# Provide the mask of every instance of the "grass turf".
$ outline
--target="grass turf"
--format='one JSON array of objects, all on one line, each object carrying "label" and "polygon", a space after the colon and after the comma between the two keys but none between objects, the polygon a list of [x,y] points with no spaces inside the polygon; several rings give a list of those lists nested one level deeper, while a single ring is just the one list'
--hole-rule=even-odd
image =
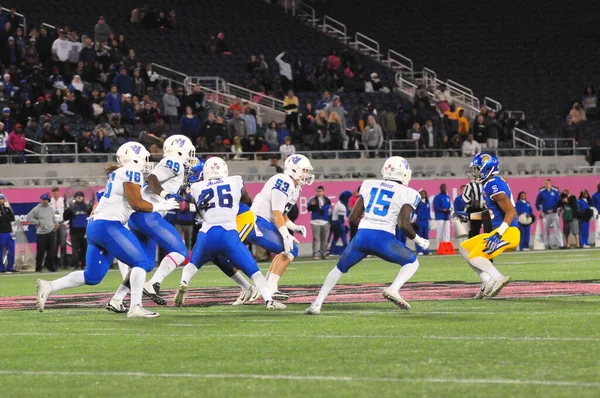
[{"label": "grass turf", "polygon": [[[32,311],[0,311],[0,397],[33,396],[60,397],[89,396],[300,396],[305,397],[364,396],[537,396],[600,396],[600,296],[481,300],[413,301],[411,313],[400,313],[389,303],[325,304],[320,318],[303,316],[306,305],[291,305],[283,312],[267,313],[263,306],[160,308],[161,317],[154,320],[133,320],[98,309],[51,309],[42,314]],[[499,269],[516,280],[554,281],[597,280],[600,250],[574,251],[505,254],[495,262]],[[425,257],[412,281],[477,281],[473,272],[457,257]],[[341,283],[390,283],[397,273],[397,267],[377,260],[367,260],[342,278]],[[293,263],[281,284],[321,284],[335,262],[297,262]],[[0,275],[0,296],[33,295],[36,275]],[[191,287],[232,285],[215,267],[208,267],[196,275]],[[104,292],[116,289],[120,275],[114,270],[101,285],[71,290],[82,292]],[[179,270],[164,281],[163,288],[175,288],[180,276]]]}]

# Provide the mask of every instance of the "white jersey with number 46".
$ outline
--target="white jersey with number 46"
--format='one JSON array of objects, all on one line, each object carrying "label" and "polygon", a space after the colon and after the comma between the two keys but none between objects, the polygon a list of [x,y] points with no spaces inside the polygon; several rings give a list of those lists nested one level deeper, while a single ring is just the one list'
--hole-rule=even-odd
[{"label": "white jersey with number 46", "polygon": [[217,179],[197,182],[191,185],[191,194],[196,201],[198,208],[201,208],[203,203],[208,203],[208,207],[203,212],[203,220],[201,232],[207,232],[212,226],[220,226],[227,230],[237,230],[236,218],[239,210],[239,205],[244,184],[243,179],[239,176],[230,176],[223,179]]},{"label": "white jersey with number 46", "polygon": [[289,176],[285,174],[276,174],[267,181],[260,192],[256,196],[252,205],[251,209],[255,216],[263,218],[272,224],[274,222],[273,211],[281,211],[283,215],[286,215],[294,204],[296,203],[301,192],[301,188],[295,185],[293,179]]},{"label": "white jersey with number 46", "polygon": [[[185,169],[182,162],[173,158],[163,158],[154,168],[151,173],[156,176],[164,190],[170,193],[178,193],[184,181]],[[143,199],[153,204],[157,204],[165,202],[166,200],[158,194],[155,193],[149,186],[145,185],[142,194]],[[160,213],[163,217],[167,212],[165,211]]]},{"label": "white jersey with number 46", "polygon": [[410,205],[415,210],[421,199],[419,193],[415,190],[399,183],[387,180],[367,180],[361,185],[360,192],[365,208],[364,215],[359,225],[359,229],[372,229],[385,231],[394,234],[396,229],[401,208],[406,204]]},{"label": "white jersey with number 46", "polygon": [[108,182],[103,196],[99,202],[94,212],[93,220],[108,220],[119,221],[125,225],[128,221],[133,210],[129,204],[124,191],[124,183],[132,183],[141,186],[144,184],[143,172],[121,167],[109,175]]}]

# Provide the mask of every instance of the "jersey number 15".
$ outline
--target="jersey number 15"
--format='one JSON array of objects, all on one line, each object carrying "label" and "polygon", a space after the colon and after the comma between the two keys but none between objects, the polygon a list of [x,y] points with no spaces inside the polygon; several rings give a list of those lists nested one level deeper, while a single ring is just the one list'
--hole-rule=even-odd
[{"label": "jersey number 15", "polygon": [[390,201],[394,194],[394,192],[382,189],[376,188],[372,188],[369,196],[370,196],[369,202],[365,210],[366,213],[371,213],[375,215],[385,217],[388,213],[391,202]]}]

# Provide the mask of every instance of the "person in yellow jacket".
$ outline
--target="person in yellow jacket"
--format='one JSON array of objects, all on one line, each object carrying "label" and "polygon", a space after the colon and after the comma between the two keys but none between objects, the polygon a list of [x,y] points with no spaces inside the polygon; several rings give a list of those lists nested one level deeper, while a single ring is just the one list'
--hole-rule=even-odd
[{"label": "person in yellow jacket", "polygon": [[458,134],[462,137],[463,141],[468,137],[470,128],[468,119],[464,116],[464,109],[459,107],[458,109],[457,107],[458,121]]},{"label": "person in yellow jacket", "polygon": [[289,90],[286,96],[283,101],[283,107],[286,114],[285,120],[286,126],[288,130],[291,134],[295,132],[298,133],[299,131],[298,119],[299,101],[292,90]]}]

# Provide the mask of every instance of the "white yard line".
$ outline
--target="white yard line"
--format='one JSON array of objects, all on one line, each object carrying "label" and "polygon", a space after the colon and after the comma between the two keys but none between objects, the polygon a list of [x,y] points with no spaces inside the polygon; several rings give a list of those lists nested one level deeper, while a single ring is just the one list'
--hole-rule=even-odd
[{"label": "white yard line", "polygon": [[188,373],[157,373],[135,372],[119,372],[49,371],[34,371],[0,370],[0,375],[11,376],[53,376],[76,377],[92,377],[96,379],[111,377],[175,378],[200,379],[243,379],[266,380],[305,381],[344,382],[381,382],[392,383],[407,382],[453,384],[488,384],[511,385],[531,385],[565,387],[579,387],[600,388],[600,382],[584,382],[553,380],[502,379],[475,379],[441,378],[410,378],[343,376],[309,375],[256,374],[240,374],[218,373],[214,374]]}]

